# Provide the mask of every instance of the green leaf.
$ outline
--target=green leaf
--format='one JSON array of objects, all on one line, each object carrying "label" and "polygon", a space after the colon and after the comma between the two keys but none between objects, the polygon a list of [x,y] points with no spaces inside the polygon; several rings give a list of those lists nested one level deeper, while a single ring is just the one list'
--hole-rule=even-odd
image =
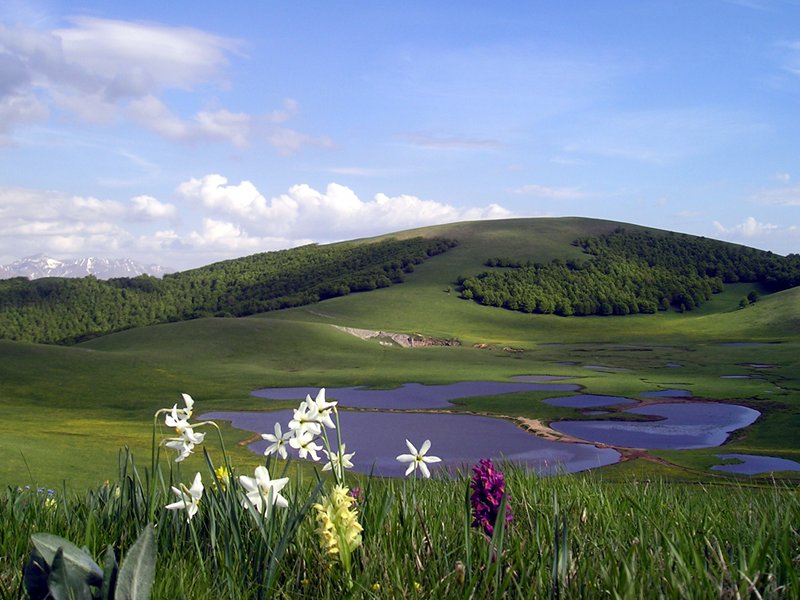
[{"label": "green leaf", "polygon": [[35,547],[48,564],[52,567],[57,552],[61,549],[63,554],[63,560],[75,569],[89,585],[101,587],[103,579],[103,572],[88,554],[64,538],[48,533],[37,533],[30,536]]},{"label": "green leaf", "polygon": [[63,548],[58,548],[54,556],[51,567],[52,569],[48,579],[48,585],[50,594],[54,600],[92,600],[92,596],[83,574],[78,570],[70,568],[64,554]]},{"label": "green leaf", "polygon": [[113,547],[109,545],[106,550],[103,561],[104,565],[104,573],[103,584],[101,588],[101,600],[114,600],[116,584],[119,570]]},{"label": "green leaf", "polygon": [[156,549],[153,524],[148,524],[139,536],[136,542],[130,549],[119,571],[118,582],[116,587],[115,600],[149,600],[155,574],[156,556]]}]

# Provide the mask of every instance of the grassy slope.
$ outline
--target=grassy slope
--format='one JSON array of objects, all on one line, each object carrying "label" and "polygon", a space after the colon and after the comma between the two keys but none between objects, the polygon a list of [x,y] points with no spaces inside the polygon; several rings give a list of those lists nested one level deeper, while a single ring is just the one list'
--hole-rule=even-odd
[{"label": "grassy slope", "polygon": [[[469,379],[503,379],[517,374],[546,373],[576,377],[588,392],[634,396],[650,389],[678,387],[692,390],[696,396],[743,401],[769,413],[729,449],[762,451],[798,459],[796,435],[800,425],[800,289],[770,295],[744,311],[736,308],[748,286],[735,286],[694,313],[574,318],[524,314],[480,306],[457,298],[455,277],[479,272],[488,256],[510,256],[539,261],[577,256],[580,251],[569,244],[577,236],[610,232],[618,223],[574,218],[495,221],[441,226],[402,234],[455,237],[461,246],[420,266],[404,285],[330,300],[316,305],[243,319],[209,319],[130,330],[69,348],[0,342],[0,449],[6,459],[0,465],[0,482],[28,481],[26,460],[36,482],[53,485],[66,476],[77,487],[112,475],[118,446],[131,445],[139,456],[150,456],[150,417],[157,408],[175,403],[181,391],[192,393],[204,409],[258,407],[248,392],[256,387],[294,385],[356,385],[391,386],[410,380],[437,383]],[[382,347],[336,331],[330,324],[460,338],[463,347],[408,350]],[[472,408],[558,419],[574,413],[519,407],[542,396],[469,401]],[[715,450],[661,454],[693,468],[705,468]],[[780,364],[780,369],[760,372],[766,380],[722,380],[719,375],[753,373],[741,363]],[[245,435],[226,430],[227,442],[239,463],[254,464],[259,460],[234,444]],[[779,341],[784,343],[752,348],[719,347],[718,342],[743,340]],[[608,366],[618,371],[614,374],[586,370],[584,364]],[[664,368],[670,361],[685,365],[679,369]],[[516,354],[501,349],[508,346],[525,350]],[[490,344],[490,349],[472,349],[475,343]],[[609,470],[625,472],[633,467],[624,465]]]}]

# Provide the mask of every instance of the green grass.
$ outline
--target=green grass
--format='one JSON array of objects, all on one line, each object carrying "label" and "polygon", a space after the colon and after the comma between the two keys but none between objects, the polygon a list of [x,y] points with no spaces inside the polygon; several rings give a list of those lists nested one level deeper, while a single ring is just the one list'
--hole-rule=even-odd
[{"label": "green grass", "polygon": [[158,557],[152,598],[407,598],[618,598],[797,597],[800,592],[800,537],[795,527],[800,517],[800,497],[794,485],[747,486],[737,483],[706,485],[667,483],[659,478],[641,478],[631,469],[623,483],[608,482],[592,474],[540,478],[506,466],[506,484],[513,521],[491,539],[473,527],[466,478],[434,480],[352,480],[363,490],[363,499],[355,505],[363,532],[363,544],[355,550],[353,568],[348,574],[322,550],[310,504],[330,492],[332,482],[323,480],[321,487],[298,472],[283,491],[290,504],[267,519],[256,518],[241,502],[243,491],[235,483],[223,489],[211,485],[208,469],[203,470],[206,489],[197,515],[187,524],[183,513],[164,510],[175,498],[166,486],[176,478],[188,483],[194,470],[162,471],[163,480],[151,489],[142,469],[124,461],[119,479],[79,495],[55,493],[53,503],[46,492],[8,489],[0,498],[0,597],[22,598],[21,566],[30,554],[29,535],[43,531],[60,535],[87,549],[100,565],[103,551],[109,543],[123,560],[145,523],[154,522]]}]

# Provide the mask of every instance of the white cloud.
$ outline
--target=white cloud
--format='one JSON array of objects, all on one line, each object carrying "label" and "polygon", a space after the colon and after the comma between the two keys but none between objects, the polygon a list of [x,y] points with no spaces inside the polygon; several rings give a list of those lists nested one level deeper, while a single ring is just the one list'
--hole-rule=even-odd
[{"label": "white cloud", "polygon": [[726,227],[717,221],[713,222],[715,229],[721,234],[737,237],[752,238],[756,238],[771,235],[776,232],[788,230],[795,230],[795,227],[782,227],[772,224],[759,222],[753,217],[747,217],[742,223],[730,227]]},{"label": "white cloud", "polygon": [[245,147],[254,136],[287,155],[309,146],[331,147],[333,142],[328,137],[311,135],[288,128],[283,125],[300,111],[295,99],[285,99],[281,108],[262,115],[253,115],[216,106],[185,115],[176,113],[160,96],[162,92],[175,89],[192,90],[206,84],[226,87],[223,74],[230,55],[239,51],[241,42],[188,27],[172,27],[154,23],[131,22],[87,17],[74,17],[69,27],[43,32],[20,27],[11,28],[0,25],[0,141],[16,127],[46,120],[52,107],[83,122],[104,125],[127,119],[167,139],[180,142],[223,141],[238,147]]},{"label": "white cloud", "polygon": [[151,196],[145,195],[141,195],[131,199],[130,214],[132,218],[145,220],[166,219],[171,219],[177,217],[177,209],[175,205],[167,203],[163,203]]},{"label": "white cloud", "polygon": [[71,20],[73,26],[53,31],[53,35],[60,40],[65,61],[76,65],[104,79],[106,95],[111,99],[122,97],[137,97],[159,88],[187,88],[210,81],[220,81],[222,69],[227,63],[227,55],[240,49],[242,45],[239,41],[215,35],[189,27],[172,27],[153,23],[131,22],[90,17],[76,17]]},{"label": "white cloud", "polygon": [[752,198],[753,201],[762,204],[785,206],[800,206],[800,186],[795,186],[791,187],[784,187],[767,190],[755,194]]},{"label": "white cloud", "polygon": [[179,185],[178,193],[187,200],[199,201],[203,206],[220,214],[238,217],[247,221],[250,231],[273,235],[315,239],[321,241],[331,241],[349,236],[375,234],[393,230],[457,221],[507,217],[512,213],[495,203],[481,208],[459,208],[446,204],[409,195],[390,196],[378,192],[371,201],[362,201],[352,189],[336,183],[330,183],[323,192],[305,184],[294,185],[285,193],[267,200],[250,181],[246,181],[230,186],[226,178],[216,173],[199,179],[192,179]]},{"label": "white cloud", "polygon": [[322,136],[316,137],[287,128],[276,128],[267,132],[264,139],[280,153],[284,155],[292,154],[307,146],[315,146],[325,148],[330,148],[334,146],[333,141],[326,136]]},{"label": "white cloud", "polygon": [[131,238],[130,234],[116,222],[125,214],[124,207],[118,202],[98,199],[93,197],[71,196],[63,193],[6,187],[0,187],[0,238],[3,242],[0,254],[7,255],[13,253],[15,258],[44,252],[62,257],[66,254],[101,254],[105,256],[126,244]]},{"label": "white cloud", "polygon": [[583,192],[578,188],[574,187],[553,187],[534,184],[529,184],[512,190],[513,194],[530,196],[554,200],[572,200],[586,198],[587,194]]},{"label": "white cloud", "polygon": [[186,120],[175,114],[157,97],[150,95],[131,101],[128,105],[128,112],[134,120],[144,127],[164,137],[177,141],[187,142],[219,139],[228,141],[237,147],[241,147],[247,144],[253,120],[251,116],[244,113],[233,113],[226,110],[200,111],[190,120]]}]

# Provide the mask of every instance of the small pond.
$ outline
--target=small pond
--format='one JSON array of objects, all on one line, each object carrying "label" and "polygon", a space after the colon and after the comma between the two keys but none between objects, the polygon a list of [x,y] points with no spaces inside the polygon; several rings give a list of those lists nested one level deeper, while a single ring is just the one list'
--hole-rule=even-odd
[{"label": "small pond", "polygon": [[590,408],[612,406],[620,404],[625,404],[636,403],[636,401],[628,398],[610,396],[582,394],[574,396],[544,399],[544,402],[555,406],[571,408]]},{"label": "small pond", "polygon": [[[352,461],[357,472],[368,473],[373,469],[376,475],[397,477],[402,476],[407,466],[396,461],[396,456],[408,452],[404,441],[407,437],[418,449],[426,438],[433,442],[429,454],[442,458],[442,462],[431,466],[432,474],[444,469],[452,473],[461,468],[466,470],[482,458],[505,459],[523,464],[541,473],[574,472],[615,463],[619,460],[620,454],[612,449],[601,449],[588,444],[576,444],[547,441],[522,430],[509,421],[478,416],[443,414],[363,412],[339,411],[343,439],[348,453],[356,451]],[[234,427],[259,433],[272,433],[276,421],[280,422],[284,431],[293,414],[289,409],[269,412],[215,412],[202,415],[202,419],[230,420]],[[259,440],[248,447],[261,454],[269,443]]]},{"label": "small pond", "polygon": [[786,471],[800,471],[800,463],[792,460],[766,456],[738,454],[718,454],[717,457],[724,460],[738,460],[742,462],[734,464],[714,465],[710,469],[733,473],[751,475],[771,472]]},{"label": "small pond", "polygon": [[[330,400],[338,400],[342,406],[357,408],[421,409],[446,408],[451,406],[450,401],[455,399],[523,392],[544,391],[575,391],[579,389],[579,385],[520,381],[508,382],[466,381],[444,385],[425,385],[417,383],[409,383],[393,389],[369,389],[362,387],[326,388],[326,398]],[[295,388],[267,388],[255,390],[251,395],[276,400],[296,400],[298,403],[308,395],[315,397],[319,389],[310,387],[297,387]]]},{"label": "small pond", "polygon": [[550,423],[553,429],[581,439],[626,447],[652,449],[684,449],[712,447],[721,445],[732,431],[751,425],[761,413],[747,407],[729,404],[703,402],[697,403],[656,404],[631,409],[625,412],[664,418],[657,421],[641,422],[604,420],[586,421],[562,421]]}]

